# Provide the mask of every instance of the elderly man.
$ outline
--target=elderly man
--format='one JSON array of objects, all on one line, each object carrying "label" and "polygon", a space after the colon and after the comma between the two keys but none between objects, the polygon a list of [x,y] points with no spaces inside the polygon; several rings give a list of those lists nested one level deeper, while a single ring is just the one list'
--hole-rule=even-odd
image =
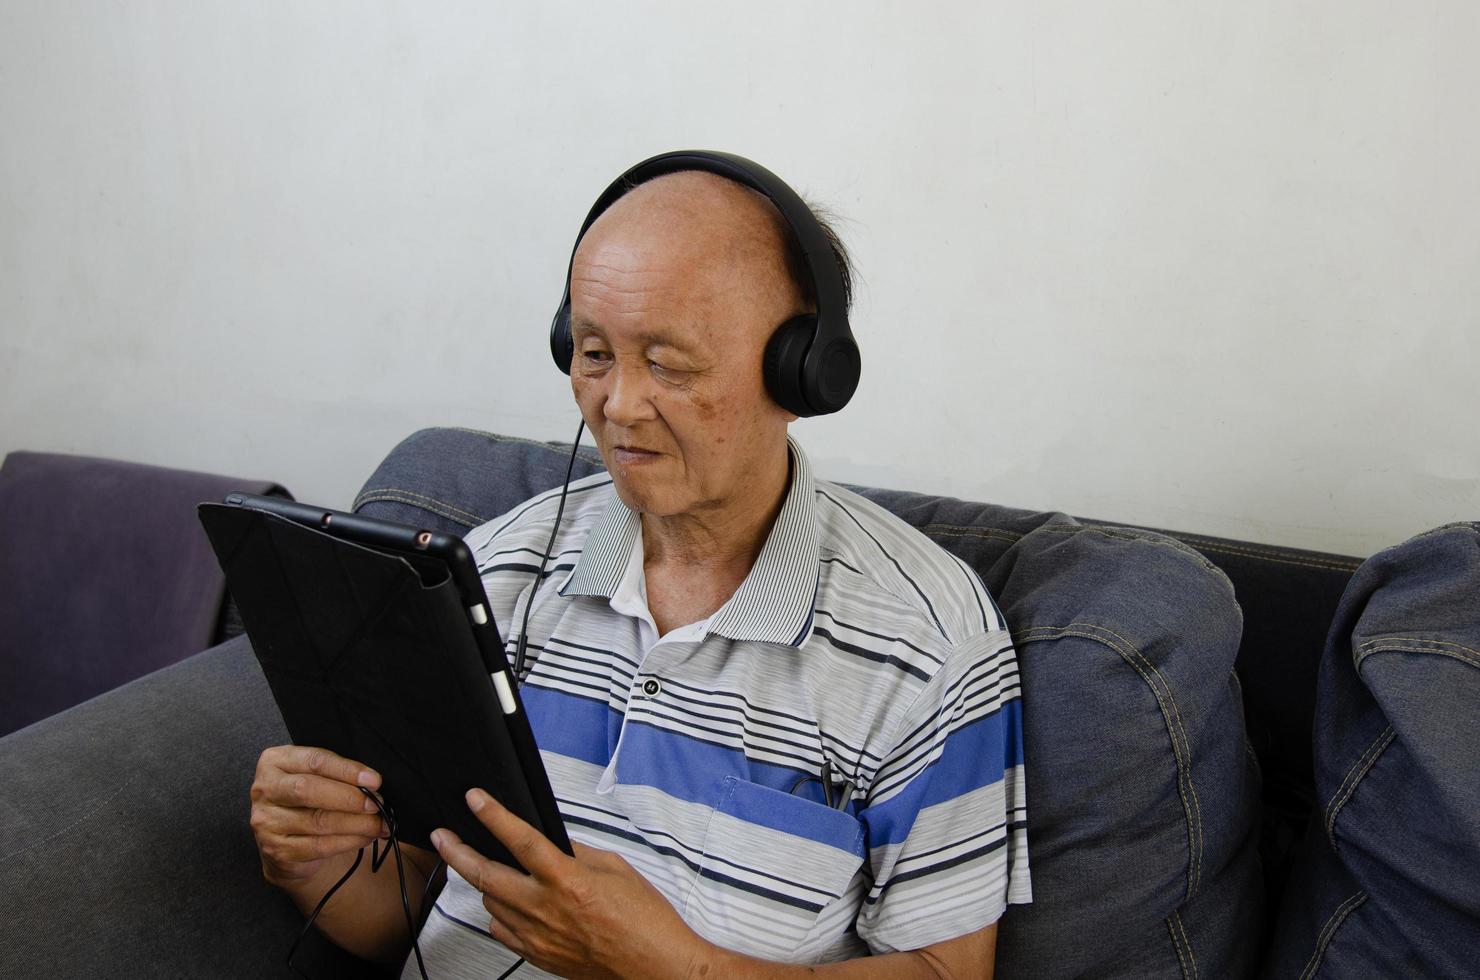
[{"label": "elderly man", "polygon": [[[814,302],[781,214],[762,194],[710,172],[664,174],[630,190],[601,214],[578,245],[571,272],[572,391],[609,472],[571,484],[552,547],[546,549],[563,495],[550,492],[469,534],[496,618],[512,633],[525,621],[531,663],[521,692],[576,852],[570,858],[475,787],[467,803],[529,873],[487,861],[444,829],[433,835],[438,855],[408,847],[414,899],[442,859],[451,872],[419,938],[429,976],[497,976],[524,957],[517,976],[622,977],[990,977],[998,919],[1008,903],[1030,900],[1016,659],[1001,616],[971,569],[883,510],[815,477],[787,428],[796,417],[767,395],[761,360],[772,331]],[[378,786],[378,774],[321,750],[282,746],[263,753],[253,787],[253,823],[267,876],[308,911],[381,827],[355,786]],[[391,962],[407,951],[397,881],[361,868],[321,914],[318,927],[347,950]],[[547,581],[537,589],[529,568],[548,553]]]}]

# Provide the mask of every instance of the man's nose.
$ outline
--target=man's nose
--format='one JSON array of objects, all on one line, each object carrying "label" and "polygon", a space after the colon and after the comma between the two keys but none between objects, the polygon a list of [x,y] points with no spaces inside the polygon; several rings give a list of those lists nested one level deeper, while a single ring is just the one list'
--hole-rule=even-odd
[{"label": "man's nose", "polygon": [[603,411],[608,420],[619,425],[625,425],[655,417],[656,413],[651,401],[652,391],[652,380],[648,371],[643,367],[623,365],[619,363],[611,371],[611,384]]}]

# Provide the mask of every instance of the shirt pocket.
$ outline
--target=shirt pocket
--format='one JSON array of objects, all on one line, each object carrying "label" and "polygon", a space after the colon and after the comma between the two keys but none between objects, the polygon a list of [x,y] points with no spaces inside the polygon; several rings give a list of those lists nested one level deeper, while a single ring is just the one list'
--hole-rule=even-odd
[{"label": "shirt pocket", "polygon": [[[770,959],[789,960],[808,941],[825,911],[842,912],[839,906],[845,896],[862,897],[860,874],[865,862],[864,827],[852,814],[729,775],[720,782],[704,839],[699,869],[684,907],[684,919],[705,938],[720,945]],[[848,913],[838,931],[851,926],[853,915]]]}]

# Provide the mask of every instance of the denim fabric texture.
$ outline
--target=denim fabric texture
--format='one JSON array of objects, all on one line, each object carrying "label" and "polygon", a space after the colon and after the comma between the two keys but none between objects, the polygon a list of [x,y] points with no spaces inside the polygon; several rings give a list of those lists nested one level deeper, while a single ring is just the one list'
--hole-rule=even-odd
[{"label": "denim fabric texture", "polygon": [[[1241,617],[1227,576],[1193,549],[1155,532],[1081,525],[1071,518],[911,493],[857,488],[975,566],[1002,607],[1016,641],[1023,679],[1034,905],[1010,908],[999,939],[998,974],[1004,977],[1244,977],[1256,967],[1263,899],[1257,852],[1259,782],[1247,741],[1234,662],[1239,648]],[[570,453],[548,445],[460,430],[428,430],[409,437],[372,477],[355,503],[360,513],[455,531],[483,522],[562,480]],[[591,473],[601,465],[593,450],[582,449],[574,475]]]},{"label": "denim fabric texture", "polygon": [[[366,515],[459,535],[504,513],[517,504],[564,482],[571,449],[525,439],[454,428],[422,429],[403,440],[376,469],[354,501],[353,510]],[[578,479],[604,468],[594,447],[579,448],[571,479]]]},{"label": "denim fabric texture", "polygon": [[999,938],[998,969],[1002,977],[1246,977],[1256,968],[1263,896],[1258,857],[1258,770],[1247,744],[1235,664],[1242,619],[1227,578],[1200,554],[1159,534],[1054,521],[1022,537],[984,576],[1002,607],[1019,650],[1023,689],[1034,904],[1009,909]]},{"label": "denim fabric texture", "polygon": [[1367,560],[1352,579],[1332,624],[1319,677],[1315,737],[1317,791],[1321,803],[1306,835],[1302,860],[1291,877],[1266,973],[1278,978],[1457,977],[1480,975],[1480,523],[1456,523],[1427,532]]}]

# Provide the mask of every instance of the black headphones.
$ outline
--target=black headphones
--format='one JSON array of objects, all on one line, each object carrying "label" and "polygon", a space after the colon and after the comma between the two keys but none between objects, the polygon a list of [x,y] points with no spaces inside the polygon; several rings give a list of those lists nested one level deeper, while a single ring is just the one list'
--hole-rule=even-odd
[{"label": "black headphones", "polygon": [[[768,392],[778,405],[801,417],[835,413],[844,407],[853,395],[860,377],[860,356],[848,322],[843,278],[825,232],[799,195],[769,170],[735,154],[707,151],[676,151],[655,156],[629,169],[603,192],[591,209],[573,246],[571,264],[581,239],[597,218],[627,191],[648,180],[671,173],[696,170],[713,173],[760,192],[778,208],[801,249],[815,291],[817,313],[795,317],[780,325],[767,343],[763,364],[763,375]],[[569,375],[574,352],[570,318],[570,269],[569,265],[564,294],[550,331],[551,353],[558,367]]]}]

